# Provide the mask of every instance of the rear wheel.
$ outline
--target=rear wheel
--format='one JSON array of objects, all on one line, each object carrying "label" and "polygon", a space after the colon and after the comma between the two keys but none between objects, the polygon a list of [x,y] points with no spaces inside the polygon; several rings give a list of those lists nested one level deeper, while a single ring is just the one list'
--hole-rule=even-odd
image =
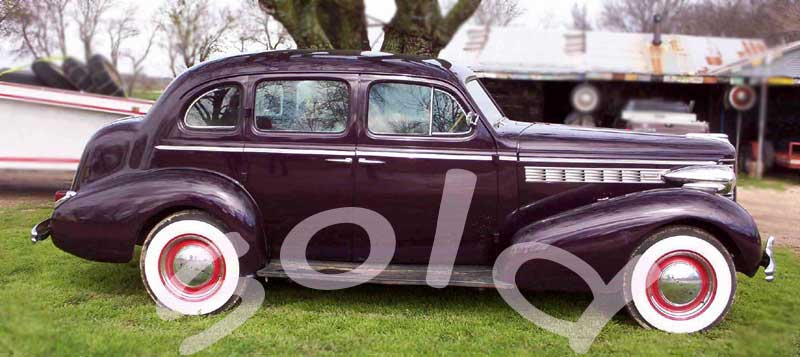
[{"label": "rear wheel", "polygon": [[706,330],[721,322],[728,312],[734,300],[736,288],[735,269],[730,255],[721,243],[705,231],[691,226],[673,226],[661,230],[648,237],[634,252],[633,257],[640,256],[632,269],[626,272],[625,291],[629,300],[627,308],[633,318],[644,327],[653,328],[674,333],[689,333]]},{"label": "rear wheel", "polygon": [[226,229],[209,215],[200,211],[182,211],[166,218],[156,225],[145,240],[140,258],[140,271],[145,286],[149,294],[156,303],[170,310],[187,315],[203,315],[226,309],[235,302],[239,279],[239,266],[238,255],[232,243],[225,235]]}]

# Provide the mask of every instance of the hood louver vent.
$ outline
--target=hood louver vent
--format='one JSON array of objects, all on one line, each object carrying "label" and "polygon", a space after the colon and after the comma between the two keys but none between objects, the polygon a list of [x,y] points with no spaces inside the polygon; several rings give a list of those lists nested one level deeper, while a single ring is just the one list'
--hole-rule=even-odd
[{"label": "hood louver vent", "polygon": [[661,176],[668,170],[658,169],[647,169],[627,168],[623,169],[611,168],[601,168],[533,167],[529,166],[525,168],[525,174],[526,182],[555,182],[594,183],[662,183]]}]

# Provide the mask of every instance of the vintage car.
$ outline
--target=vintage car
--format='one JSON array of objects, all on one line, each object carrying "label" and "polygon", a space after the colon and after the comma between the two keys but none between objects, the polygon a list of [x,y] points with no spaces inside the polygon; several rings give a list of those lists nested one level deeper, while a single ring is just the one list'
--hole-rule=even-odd
[{"label": "vintage car", "polygon": [[[639,258],[624,279],[629,311],[641,325],[674,332],[695,332],[717,324],[731,307],[736,289],[736,271],[752,277],[763,265],[772,274],[771,248],[764,252],[754,219],[735,201],[734,148],[725,140],[522,122],[506,118],[473,72],[443,60],[414,58],[381,53],[282,51],[236,56],[195,66],[174,80],[146,116],[120,120],[99,130],[87,145],[70,191],[59,192],[52,217],[32,229],[34,243],[51,236],[56,247],[89,260],[122,263],[132,260],[137,245],[141,245],[140,266],[145,287],[157,304],[184,314],[208,314],[230,305],[242,276],[288,277],[280,257],[286,238],[298,224],[322,212],[354,206],[375,213],[391,225],[395,240],[390,263],[370,281],[374,283],[423,285],[440,222],[446,175],[453,170],[471,173],[469,205],[447,286],[496,287],[492,266],[505,248],[535,241],[565,250],[589,264],[607,283],[634,257]],[[307,268],[333,278],[359,267],[371,255],[370,235],[354,219],[318,226],[306,247]],[[522,265],[509,283],[527,290],[587,291],[583,278],[555,262],[534,260]]]}]

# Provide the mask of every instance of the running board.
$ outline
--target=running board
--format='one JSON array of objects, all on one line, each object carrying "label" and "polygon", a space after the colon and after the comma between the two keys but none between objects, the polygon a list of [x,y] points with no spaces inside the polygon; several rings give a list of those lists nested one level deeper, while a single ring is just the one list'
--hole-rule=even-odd
[{"label": "running board", "polygon": [[[301,268],[294,264],[282,264],[280,260],[273,260],[264,268],[257,272],[258,276],[270,278],[290,278],[285,270],[290,269],[295,277],[300,277],[312,280],[319,280],[319,273],[326,274],[325,281],[335,281],[350,282],[359,280],[359,276],[342,276],[341,273],[349,272],[360,267],[364,268],[364,273],[373,273],[379,270],[379,267],[363,266],[359,263],[324,261],[308,261],[313,271]],[[368,283],[394,285],[428,285],[427,279],[428,265],[402,265],[390,264],[385,269],[372,279]],[[493,279],[492,266],[475,266],[457,265],[453,267],[451,276],[447,286],[454,286],[484,288],[508,288],[512,285],[503,283],[496,285]]]}]

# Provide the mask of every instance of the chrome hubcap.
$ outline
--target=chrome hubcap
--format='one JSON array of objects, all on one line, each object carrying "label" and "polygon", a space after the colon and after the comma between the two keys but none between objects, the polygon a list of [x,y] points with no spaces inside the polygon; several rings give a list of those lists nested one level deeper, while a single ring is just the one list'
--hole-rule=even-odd
[{"label": "chrome hubcap", "polygon": [[676,306],[683,306],[689,304],[697,298],[701,291],[703,284],[700,272],[691,264],[683,262],[677,262],[669,265],[663,269],[659,278],[659,289],[664,299]]},{"label": "chrome hubcap", "polygon": [[699,254],[689,251],[674,251],[659,258],[653,265],[648,274],[648,279],[651,283],[646,289],[651,304],[662,316],[674,320],[684,320],[693,318],[703,313],[713,300],[716,293],[716,278],[709,262]]},{"label": "chrome hubcap", "polygon": [[171,242],[165,246],[161,254],[159,267],[161,278],[167,288],[175,295],[185,300],[194,301],[202,300],[214,294],[222,284],[225,271],[225,263],[221,253],[213,243],[204,237],[198,235],[188,234],[173,238]]},{"label": "chrome hubcap", "polygon": [[176,279],[185,285],[191,287],[198,287],[207,283],[211,280],[215,267],[214,265],[216,258],[210,251],[200,246],[194,245],[188,245],[179,249],[175,256],[173,263],[173,269]]}]

